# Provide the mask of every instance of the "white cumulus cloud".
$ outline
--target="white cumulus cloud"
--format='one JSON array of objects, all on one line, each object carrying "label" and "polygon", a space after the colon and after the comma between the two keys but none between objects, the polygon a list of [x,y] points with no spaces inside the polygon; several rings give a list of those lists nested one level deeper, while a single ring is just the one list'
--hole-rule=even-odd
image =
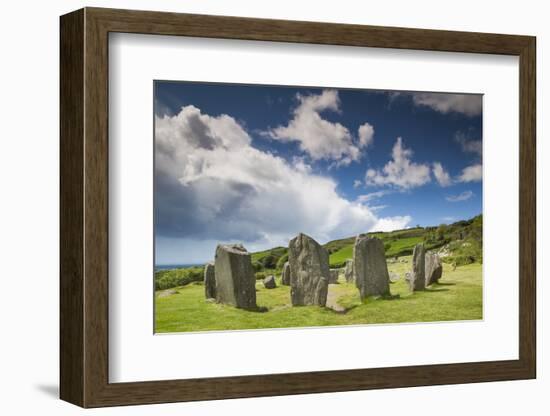
[{"label": "white cumulus cloud", "polygon": [[294,110],[292,119],[287,126],[279,126],[266,132],[268,136],[274,139],[284,141],[294,141],[299,142],[300,149],[306,153],[314,160],[332,160],[343,166],[359,159],[361,155],[359,146],[365,147],[371,139],[368,129],[364,123],[363,135],[359,145],[354,144],[352,135],[346,127],[339,123],[329,121],[321,117],[321,112],[328,110],[338,112],[340,111],[340,102],[337,90],[324,90],[320,95],[296,95],[299,103]]},{"label": "white cumulus cloud", "polygon": [[447,171],[443,168],[442,164],[438,162],[434,162],[433,165],[433,172],[436,179],[440,186],[445,187],[451,186],[452,182],[451,177]]},{"label": "white cumulus cloud", "polygon": [[420,186],[430,182],[431,178],[430,171],[430,166],[426,164],[419,164],[412,161],[413,151],[404,147],[402,142],[402,138],[398,137],[393,147],[392,152],[392,159],[380,170],[371,169],[367,170],[365,177],[365,184],[379,186],[388,185],[392,185],[402,189],[408,189]]},{"label": "white cumulus cloud", "polygon": [[357,197],[357,201],[361,202],[362,203],[366,203],[372,201],[372,200],[380,198],[390,193],[392,191],[384,190],[380,190],[382,191],[378,191],[360,195]]},{"label": "white cumulus cloud", "polygon": [[[185,106],[176,116],[155,117],[155,221],[157,238],[184,239],[191,242],[209,241],[211,246],[216,241],[239,241],[257,249],[283,245],[298,232],[305,232],[322,242],[376,229],[385,230],[405,228],[411,220],[408,216],[380,218],[361,201],[349,201],[338,194],[336,182],[330,177],[314,174],[302,158],[295,158],[290,162],[276,155],[253,148],[250,135],[235,119],[227,115],[214,117],[203,113],[195,106]],[[306,102],[312,108],[327,108],[334,104],[333,96],[324,96]]]},{"label": "white cumulus cloud", "polygon": [[450,202],[456,202],[465,201],[473,197],[474,193],[473,192],[468,190],[461,193],[457,195],[451,195],[446,197],[446,200]]},{"label": "white cumulus cloud", "polygon": [[462,173],[458,176],[457,181],[460,182],[478,182],[482,180],[482,164],[473,164],[475,165],[468,166],[462,170]]},{"label": "white cumulus cloud", "polygon": [[374,133],[374,129],[372,125],[366,122],[359,127],[358,131],[359,143],[359,147],[364,148],[364,147],[368,147],[373,141]]},{"label": "white cumulus cloud", "polygon": [[469,134],[462,131],[460,131],[455,134],[455,140],[461,145],[463,152],[469,153],[473,153],[481,158],[482,154],[482,141],[471,138]]},{"label": "white cumulus cloud", "polygon": [[477,94],[461,94],[439,93],[412,93],[413,103],[418,106],[427,106],[438,112],[445,114],[453,112],[464,114],[468,116],[476,116],[481,114],[482,108],[482,96]]}]

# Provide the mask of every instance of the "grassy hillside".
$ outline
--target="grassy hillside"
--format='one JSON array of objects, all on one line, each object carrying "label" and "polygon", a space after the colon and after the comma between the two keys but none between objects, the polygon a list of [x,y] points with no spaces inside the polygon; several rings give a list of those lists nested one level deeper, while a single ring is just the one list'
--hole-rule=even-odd
[{"label": "grassy hillside", "polygon": [[290,306],[290,287],[280,285],[275,289],[266,290],[260,282],[257,283],[257,305],[266,308],[268,312],[251,312],[229,306],[206,301],[204,297],[204,286],[199,282],[169,290],[157,291],[155,296],[156,310],[155,324],[157,332],[175,332],[217,330],[319,326],[362,324],[465,320],[482,319],[482,269],[479,263],[470,264],[453,270],[450,264],[444,264],[443,277],[440,284],[433,285],[425,291],[411,293],[403,277],[404,272],[410,269],[410,256],[404,258],[405,262],[392,263],[388,265],[390,272],[399,274],[401,278],[398,282],[391,284],[391,292],[394,297],[386,299],[369,299],[364,302],[360,301],[357,289],[353,284],[346,283],[341,276],[338,284],[331,284],[329,288],[329,297],[332,303],[340,305],[345,311],[339,312],[329,308],[320,308],[315,306],[295,307]]},{"label": "grassy hillside", "polygon": [[[381,239],[384,244],[386,257],[400,257],[412,254],[414,246],[419,243],[424,243],[428,250],[438,250],[442,252],[444,262],[460,266],[477,262],[482,262],[482,216],[480,215],[469,220],[459,221],[449,225],[441,225],[437,227],[418,227],[390,232],[376,232],[368,233]],[[253,267],[259,280],[269,273],[279,276],[283,266],[288,258],[288,249],[284,247],[275,247],[275,248],[251,254]],[[202,268],[194,268],[192,269],[179,269],[159,271],[155,273],[155,289],[165,289],[170,287],[181,286],[202,279]],[[343,267],[347,259],[353,258],[353,247],[355,236],[347,238],[336,240],[327,243],[323,246],[329,251],[330,266],[334,268]]]}]

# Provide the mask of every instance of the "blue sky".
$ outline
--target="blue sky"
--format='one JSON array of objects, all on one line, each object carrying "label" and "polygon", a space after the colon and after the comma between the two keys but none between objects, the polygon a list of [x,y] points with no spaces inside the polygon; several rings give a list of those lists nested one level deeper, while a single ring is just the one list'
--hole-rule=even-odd
[{"label": "blue sky", "polygon": [[223,84],[216,84],[156,81],[155,86],[155,218],[156,264],[201,263],[212,258],[215,245],[222,242],[243,242],[250,252],[285,244],[299,232],[306,232],[322,243],[366,231],[432,225],[470,218],[482,212],[481,150],[482,120],[482,97],[477,95]]}]

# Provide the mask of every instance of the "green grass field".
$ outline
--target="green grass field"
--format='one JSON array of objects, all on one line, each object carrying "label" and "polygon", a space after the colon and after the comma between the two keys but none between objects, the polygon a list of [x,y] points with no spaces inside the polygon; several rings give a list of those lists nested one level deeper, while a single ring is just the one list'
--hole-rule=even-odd
[{"label": "green grass field", "polygon": [[478,263],[462,266],[453,271],[450,265],[444,263],[444,272],[440,284],[432,285],[426,291],[411,293],[403,277],[404,273],[410,269],[410,256],[401,258],[407,262],[388,263],[389,272],[399,273],[401,279],[391,285],[392,299],[367,299],[363,304],[359,298],[358,291],[353,284],[345,283],[341,276],[339,284],[329,285],[329,297],[345,309],[345,312],[337,312],[332,309],[313,306],[295,307],[290,306],[290,287],[280,285],[275,289],[265,289],[261,281],[257,281],[257,305],[268,309],[264,312],[251,312],[207,301],[204,297],[204,286],[198,281],[185,286],[156,292],[155,296],[156,318],[156,333],[220,330],[324,326],[344,325],[462,320],[482,320],[482,266]]}]

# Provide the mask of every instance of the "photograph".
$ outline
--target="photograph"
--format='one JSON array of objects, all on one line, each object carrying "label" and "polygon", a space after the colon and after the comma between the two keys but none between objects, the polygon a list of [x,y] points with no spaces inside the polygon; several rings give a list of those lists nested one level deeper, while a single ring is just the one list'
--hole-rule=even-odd
[{"label": "photograph", "polygon": [[155,80],[154,85],[154,269],[155,333],[161,333],[477,320],[483,319],[482,98],[480,94],[423,92],[188,82]]}]

